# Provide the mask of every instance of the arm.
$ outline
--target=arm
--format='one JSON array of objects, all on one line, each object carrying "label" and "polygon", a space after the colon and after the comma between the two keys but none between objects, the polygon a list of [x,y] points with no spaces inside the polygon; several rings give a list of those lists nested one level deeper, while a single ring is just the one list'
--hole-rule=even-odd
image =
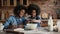
[{"label": "arm", "polygon": [[7,29],[10,23],[10,19],[7,19],[4,25],[4,29]]},{"label": "arm", "polygon": [[26,20],[23,16],[21,19],[21,23],[19,23],[18,27],[21,28],[23,28],[26,24]]},{"label": "arm", "polygon": [[7,29],[13,20],[12,21],[12,17],[9,17],[4,24],[4,29]]},{"label": "arm", "polygon": [[33,19],[32,22],[36,22],[41,23],[41,17],[37,16],[36,19]]}]

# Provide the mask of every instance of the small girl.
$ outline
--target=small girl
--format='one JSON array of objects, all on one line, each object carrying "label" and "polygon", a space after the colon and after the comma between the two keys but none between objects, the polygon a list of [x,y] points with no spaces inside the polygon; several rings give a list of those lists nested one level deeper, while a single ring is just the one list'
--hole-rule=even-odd
[{"label": "small girl", "polygon": [[10,16],[6,21],[4,24],[4,29],[8,29],[10,25],[11,26],[13,26],[10,28],[15,28],[19,27],[23,28],[24,25],[26,25],[24,15],[26,11],[26,7],[24,5],[20,5],[15,7],[13,12],[14,14],[14,16]]},{"label": "small girl", "polygon": [[28,7],[28,14],[31,16],[27,18],[31,20],[28,21],[28,24],[30,22],[31,23],[38,24],[38,26],[40,26],[41,20],[40,21],[41,17],[39,16],[40,14],[40,9],[37,5],[33,4],[30,4]]}]

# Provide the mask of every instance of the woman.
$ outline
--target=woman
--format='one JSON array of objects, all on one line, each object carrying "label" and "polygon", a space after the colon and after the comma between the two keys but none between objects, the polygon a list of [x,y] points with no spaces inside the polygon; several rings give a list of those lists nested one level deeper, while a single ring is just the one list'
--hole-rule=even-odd
[{"label": "woman", "polygon": [[13,13],[14,11],[14,16],[10,16],[6,21],[4,25],[4,29],[8,29],[10,25],[11,26],[13,26],[10,28],[14,28],[21,27],[21,29],[23,25],[26,25],[24,16],[26,9],[26,7],[22,5],[17,6],[15,7]]},{"label": "woman", "polygon": [[30,21],[27,21],[33,23],[38,24],[38,26],[40,26],[41,20],[40,21],[41,17],[39,17],[40,13],[40,9],[37,5],[33,4],[30,4],[28,7],[28,14],[31,15],[28,19],[30,19]]}]

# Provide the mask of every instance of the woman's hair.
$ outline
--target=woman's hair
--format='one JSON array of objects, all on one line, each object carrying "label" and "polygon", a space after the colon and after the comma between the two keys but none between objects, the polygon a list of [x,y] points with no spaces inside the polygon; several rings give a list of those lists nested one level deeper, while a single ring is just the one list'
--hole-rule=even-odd
[{"label": "woman's hair", "polygon": [[13,11],[15,16],[19,16],[19,14],[21,10],[25,10],[26,13],[26,7],[23,5],[19,5],[15,7]]},{"label": "woman's hair", "polygon": [[30,14],[31,16],[32,10],[36,10],[36,15],[39,15],[40,13],[40,7],[39,6],[34,4],[30,4],[28,7],[28,14]]}]

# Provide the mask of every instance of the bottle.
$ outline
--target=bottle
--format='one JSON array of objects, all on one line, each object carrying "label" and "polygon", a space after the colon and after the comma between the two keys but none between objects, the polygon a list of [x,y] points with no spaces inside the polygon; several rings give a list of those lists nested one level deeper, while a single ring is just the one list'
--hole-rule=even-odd
[{"label": "bottle", "polygon": [[53,20],[51,14],[49,17],[48,23],[48,27],[49,31],[53,31]]}]

